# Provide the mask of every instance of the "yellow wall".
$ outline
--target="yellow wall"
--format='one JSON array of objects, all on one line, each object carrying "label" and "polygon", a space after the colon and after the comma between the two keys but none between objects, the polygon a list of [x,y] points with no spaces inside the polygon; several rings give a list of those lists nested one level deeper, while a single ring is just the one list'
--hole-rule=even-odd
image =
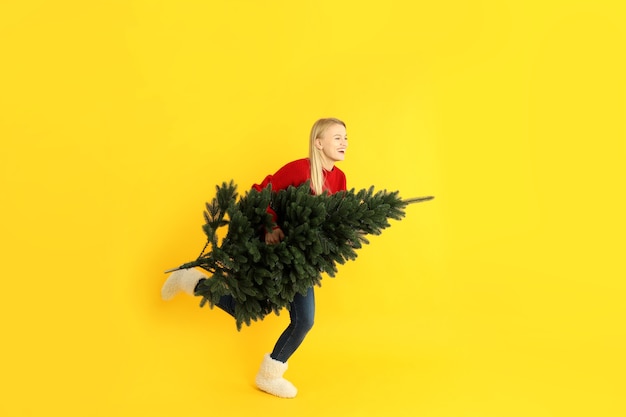
[{"label": "yellow wall", "polygon": [[[625,283],[626,75],[626,10],[620,1],[277,1],[26,1],[0,4],[1,267],[0,304],[2,346],[0,416],[119,416],[282,415],[528,416],[624,416]],[[216,184],[232,178],[244,189],[291,159],[305,156],[309,127],[317,117],[336,116],[347,121],[351,147],[343,168],[351,186],[396,189],[405,197],[434,194],[436,201],[408,207],[408,216],[378,237],[317,292],[318,313],[314,330],[290,362],[289,378],[301,389],[297,400],[282,401],[254,390],[253,380],[258,364],[288,320],[285,313],[239,331],[223,312],[199,309],[197,300],[182,296],[166,304],[158,298],[164,270],[194,258],[203,246],[202,211]]]}]

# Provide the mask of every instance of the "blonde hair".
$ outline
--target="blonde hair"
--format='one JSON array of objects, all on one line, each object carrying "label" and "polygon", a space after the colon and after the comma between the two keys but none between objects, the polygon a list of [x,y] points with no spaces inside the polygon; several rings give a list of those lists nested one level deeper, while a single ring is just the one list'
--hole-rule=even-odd
[{"label": "blonde hair", "polygon": [[316,121],[311,129],[310,138],[309,156],[310,164],[310,168],[311,188],[315,195],[319,195],[323,193],[324,189],[324,179],[321,152],[315,145],[315,141],[321,138],[327,128],[332,125],[337,124],[347,127],[344,122],[335,118],[323,118]]}]

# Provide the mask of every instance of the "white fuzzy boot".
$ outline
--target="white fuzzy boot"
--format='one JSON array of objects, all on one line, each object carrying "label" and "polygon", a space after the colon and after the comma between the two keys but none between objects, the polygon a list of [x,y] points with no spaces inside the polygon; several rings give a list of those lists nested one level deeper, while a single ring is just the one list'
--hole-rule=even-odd
[{"label": "white fuzzy boot", "polygon": [[162,287],[161,292],[162,299],[167,301],[174,297],[178,292],[184,292],[190,295],[194,295],[195,288],[201,278],[207,278],[209,277],[196,269],[183,269],[174,271],[168,278]]},{"label": "white fuzzy boot", "polygon": [[284,373],[288,367],[287,363],[280,362],[271,358],[270,354],[266,354],[260,367],[260,369],[256,377],[256,385],[261,390],[276,396],[284,398],[294,398],[297,393],[297,388],[290,382],[283,378]]}]

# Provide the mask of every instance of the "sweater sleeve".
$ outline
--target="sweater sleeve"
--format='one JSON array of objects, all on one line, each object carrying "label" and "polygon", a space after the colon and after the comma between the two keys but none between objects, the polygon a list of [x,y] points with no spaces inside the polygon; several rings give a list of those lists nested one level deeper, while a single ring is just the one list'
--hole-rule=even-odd
[{"label": "sweater sleeve", "polygon": [[[287,188],[290,186],[299,186],[308,180],[310,176],[309,162],[308,159],[301,159],[289,163],[280,168],[275,174],[266,176],[264,180],[259,184],[255,184],[251,187],[259,192],[269,185],[273,186],[271,191],[276,192]],[[274,223],[277,223],[277,215],[269,206],[267,212],[272,216]]]}]

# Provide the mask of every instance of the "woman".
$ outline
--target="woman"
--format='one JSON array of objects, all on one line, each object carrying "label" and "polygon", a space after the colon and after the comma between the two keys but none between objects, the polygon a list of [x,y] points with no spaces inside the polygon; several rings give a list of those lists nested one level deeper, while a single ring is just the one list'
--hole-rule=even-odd
[{"label": "woman", "polygon": [[[298,186],[310,180],[312,193],[318,195],[326,192],[331,193],[346,190],[346,178],[344,173],[334,165],[337,161],[343,161],[348,144],[345,123],[336,118],[325,118],[316,121],[311,130],[309,149],[309,158],[301,159],[286,164],[273,175],[269,175],[259,184],[252,186],[259,191],[271,184],[273,192],[292,186]],[[296,396],[297,388],[282,376],[287,369],[287,362],[300,345],[313,325],[315,309],[314,289],[310,287],[306,295],[297,294],[290,305],[290,323],[277,341],[271,354],[266,354],[256,377],[256,384],[259,389],[279,397],[292,398]],[[197,269],[175,271],[162,286],[162,298],[168,300],[181,291],[193,295],[199,282],[208,277]],[[268,212],[272,215],[275,226],[265,233],[265,243],[276,244],[283,240],[285,236],[279,226],[276,213],[269,207]],[[234,311],[233,297],[228,295],[221,298],[217,306],[232,315]]]}]

